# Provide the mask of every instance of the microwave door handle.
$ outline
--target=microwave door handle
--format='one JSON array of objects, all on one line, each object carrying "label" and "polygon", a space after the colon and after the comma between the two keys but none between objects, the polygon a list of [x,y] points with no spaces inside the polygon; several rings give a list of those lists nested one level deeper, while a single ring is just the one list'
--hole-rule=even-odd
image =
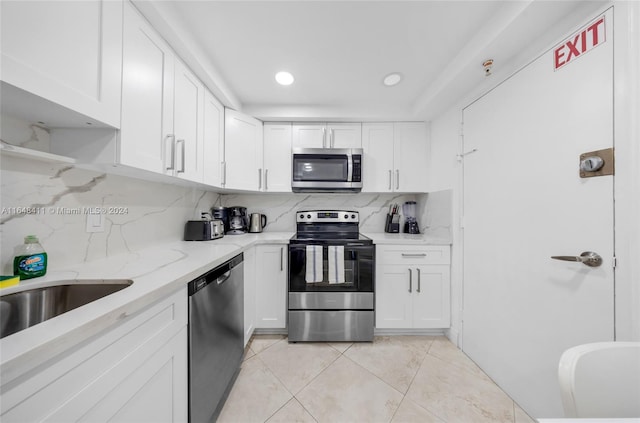
[{"label": "microwave door handle", "polygon": [[353,166],[353,158],[351,154],[350,154],[348,155],[347,156],[347,182],[352,182]]}]

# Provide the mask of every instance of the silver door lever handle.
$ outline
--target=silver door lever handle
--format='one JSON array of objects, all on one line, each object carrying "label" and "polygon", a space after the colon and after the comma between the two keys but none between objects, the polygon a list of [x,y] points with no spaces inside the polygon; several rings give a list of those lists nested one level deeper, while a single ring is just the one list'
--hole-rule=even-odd
[{"label": "silver door lever handle", "polygon": [[588,251],[583,253],[579,256],[552,256],[551,258],[556,260],[567,261],[579,262],[584,264],[590,267],[599,267],[602,263],[602,257],[596,253]]}]

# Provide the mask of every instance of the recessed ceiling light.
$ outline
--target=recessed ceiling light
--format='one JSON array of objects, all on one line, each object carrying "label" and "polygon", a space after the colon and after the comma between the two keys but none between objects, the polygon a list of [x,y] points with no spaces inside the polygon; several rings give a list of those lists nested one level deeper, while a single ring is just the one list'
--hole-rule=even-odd
[{"label": "recessed ceiling light", "polygon": [[400,73],[394,72],[395,73],[391,73],[384,77],[383,82],[384,86],[392,86],[396,85],[401,82],[402,78],[402,76]]},{"label": "recessed ceiling light", "polygon": [[283,85],[291,85],[294,81],[295,80],[292,74],[288,72],[284,71],[280,71],[282,72],[278,72],[275,76],[276,81],[280,84]]}]

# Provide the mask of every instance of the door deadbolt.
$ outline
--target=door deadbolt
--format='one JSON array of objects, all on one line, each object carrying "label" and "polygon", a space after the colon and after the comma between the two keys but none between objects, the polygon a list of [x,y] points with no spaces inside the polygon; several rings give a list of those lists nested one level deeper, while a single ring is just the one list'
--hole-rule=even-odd
[{"label": "door deadbolt", "polygon": [[597,156],[589,156],[580,161],[580,170],[584,172],[594,172],[598,171],[604,167],[605,162],[601,157]]}]

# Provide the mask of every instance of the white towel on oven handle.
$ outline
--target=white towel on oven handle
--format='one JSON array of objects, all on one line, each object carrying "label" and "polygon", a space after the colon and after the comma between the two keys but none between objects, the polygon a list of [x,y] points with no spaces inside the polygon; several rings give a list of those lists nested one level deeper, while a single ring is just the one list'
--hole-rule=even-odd
[{"label": "white towel on oven handle", "polygon": [[345,283],[345,274],[344,251],[344,246],[328,246],[328,280],[330,284]]},{"label": "white towel on oven handle", "polygon": [[305,279],[307,283],[315,283],[323,281],[323,247],[320,245],[306,245],[306,270]]}]

